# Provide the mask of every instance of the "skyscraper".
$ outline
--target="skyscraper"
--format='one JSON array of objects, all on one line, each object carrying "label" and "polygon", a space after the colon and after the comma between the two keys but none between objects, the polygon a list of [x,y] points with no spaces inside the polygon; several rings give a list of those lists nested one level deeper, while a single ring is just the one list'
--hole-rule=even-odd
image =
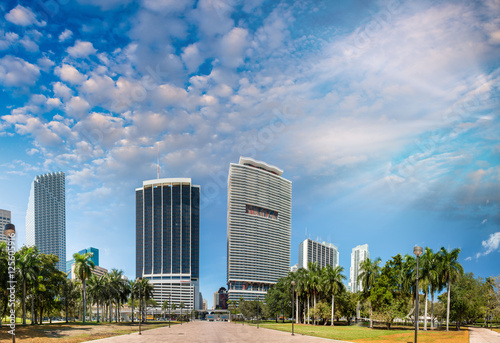
[{"label": "skyscraper", "polygon": [[62,172],[57,172],[36,176],[32,184],[26,217],[26,243],[29,247],[35,245],[41,253],[58,255],[59,259],[56,267],[61,271],[65,272],[66,256],[66,230],[65,195],[65,174]]},{"label": "skyscraper", "polygon": [[3,233],[5,224],[11,223],[11,211],[0,209],[0,242],[3,242],[1,241],[8,243],[8,238]]},{"label": "skyscraper", "polygon": [[179,304],[183,301],[187,309],[201,309],[202,305],[199,300],[199,220],[200,186],[192,185],[190,178],[167,178],[144,181],[142,188],[136,189],[136,276],[149,279],[154,288],[154,298],[160,305],[171,296],[172,303]]},{"label": "skyscraper", "polygon": [[282,177],[283,171],[276,167],[250,158],[240,157],[239,164],[230,164],[228,183],[228,197],[227,232],[228,245],[227,272],[228,294],[229,300],[239,300],[241,296],[246,300],[252,300],[265,295],[267,291],[278,279],[287,275],[290,267],[291,229],[291,212],[292,182]]},{"label": "skyscraper", "polygon": [[364,290],[358,279],[359,275],[359,266],[362,261],[369,257],[368,244],[363,244],[365,245],[360,245],[352,249],[349,285],[350,290],[355,293]]},{"label": "skyscraper", "polygon": [[[88,253],[92,253],[92,255],[91,259],[94,263],[95,266],[99,266],[99,249],[91,247],[85,249],[83,249],[77,252],[82,255]],[[70,260],[66,261],[66,273],[70,273],[71,271],[72,266],[74,263],[74,258]]]},{"label": "skyscraper", "polygon": [[299,263],[298,267],[307,269],[308,262],[316,262],[320,268],[330,265],[335,268],[339,265],[339,254],[338,249],[334,244],[330,243],[323,242],[323,243],[316,242],[310,239],[307,239],[300,243],[299,248]]}]

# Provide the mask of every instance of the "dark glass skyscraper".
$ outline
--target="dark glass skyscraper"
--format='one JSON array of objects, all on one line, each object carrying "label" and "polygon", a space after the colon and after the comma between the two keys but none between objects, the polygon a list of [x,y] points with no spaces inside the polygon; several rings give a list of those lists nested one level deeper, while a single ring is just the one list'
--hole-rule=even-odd
[{"label": "dark glass skyscraper", "polygon": [[143,187],[136,189],[136,276],[150,279],[150,281],[154,286],[154,298],[160,305],[171,296],[173,304],[183,302],[188,309],[200,309],[203,304],[199,304],[199,229],[200,186],[191,185],[191,178],[173,178],[143,181]]}]

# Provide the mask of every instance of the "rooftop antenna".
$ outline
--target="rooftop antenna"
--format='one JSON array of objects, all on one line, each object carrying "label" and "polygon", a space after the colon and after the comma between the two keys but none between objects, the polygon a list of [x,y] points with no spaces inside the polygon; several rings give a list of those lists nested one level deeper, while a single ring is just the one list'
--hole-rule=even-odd
[{"label": "rooftop antenna", "polygon": [[158,148],[157,152],[158,150],[157,157],[157,179],[159,179],[160,170],[159,157],[159,141],[158,143]]}]

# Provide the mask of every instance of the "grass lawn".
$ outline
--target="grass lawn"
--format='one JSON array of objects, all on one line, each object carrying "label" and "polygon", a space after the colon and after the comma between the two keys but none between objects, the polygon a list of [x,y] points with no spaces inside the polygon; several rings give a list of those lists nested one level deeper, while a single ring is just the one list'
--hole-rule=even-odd
[{"label": "grass lawn", "polygon": [[[404,342],[413,342],[415,332],[411,329],[403,329],[399,328],[391,330],[379,328],[371,329],[358,326],[337,326],[333,327],[327,326],[318,326],[295,324],[294,328],[295,334],[300,334],[348,341],[360,343],[376,342],[381,343]],[[430,331],[425,332],[421,330],[418,335],[418,341],[422,343],[469,343],[469,335],[467,329],[459,331]],[[291,323],[275,323],[265,322],[259,326],[266,328],[289,332],[291,332]]]},{"label": "grass lawn", "polygon": [[[16,325],[16,338],[22,342],[37,343],[76,343],[103,338],[132,333],[139,331],[139,325],[136,321],[133,325],[130,323],[87,323],[84,325],[80,322],[75,323],[57,323],[22,327],[22,325]],[[0,343],[8,343],[12,342],[12,337],[8,332],[8,328],[4,323],[0,331]],[[142,324],[142,330],[147,330],[161,327],[168,326],[168,322],[152,322],[150,323]],[[177,324],[177,322],[172,322],[172,324]]]},{"label": "grass lawn", "polygon": [[500,333],[500,328],[493,328],[492,330]]}]

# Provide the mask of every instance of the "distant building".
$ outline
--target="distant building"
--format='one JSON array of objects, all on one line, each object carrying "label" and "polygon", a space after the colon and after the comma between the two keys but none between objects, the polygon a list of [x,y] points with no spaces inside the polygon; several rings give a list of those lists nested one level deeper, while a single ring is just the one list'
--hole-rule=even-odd
[{"label": "distant building", "polygon": [[11,211],[0,209],[0,242],[3,242],[1,241],[8,243],[8,237],[3,234],[4,228],[5,225],[11,223]]},{"label": "distant building", "polygon": [[202,309],[205,310],[209,309],[208,308],[208,301],[206,299],[202,299],[203,307]]},{"label": "distant building", "polygon": [[221,287],[218,291],[214,293],[214,297],[213,308],[216,309],[227,309],[228,293],[226,289],[227,288]]},{"label": "distant building", "polygon": [[201,309],[199,293],[199,240],[200,218],[200,186],[193,185],[190,178],[167,178],[144,181],[142,187],[136,189],[136,276],[149,279],[154,288],[153,297],[160,305],[171,296],[171,301],[178,305],[183,301],[187,309]]},{"label": "distant building", "polygon": [[[82,255],[88,253],[92,253],[91,261],[93,261],[95,266],[99,266],[99,249],[91,247],[84,249],[77,252]],[[71,267],[74,263],[74,258],[70,260],[66,261],[66,268],[65,272],[67,273],[71,273]]]},{"label": "distant building", "polygon": [[359,291],[363,291],[363,287],[359,282],[359,269],[360,263],[369,257],[368,244],[363,244],[365,245],[360,245],[352,249],[351,258],[350,276],[349,283],[349,287],[352,292],[355,293]]},{"label": "distant building", "polygon": [[292,266],[291,265],[290,270],[291,272],[295,272],[299,269],[298,264],[296,264]]},{"label": "distant building", "polygon": [[309,262],[316,262],[320,268],[330,265],[335,268],[339,265],[339,254],[338,249],[334,244],[330,243],[323,242],[323,243],[316,242],[310,239],[307,239],[300,243],[299,248],[299,261],[298,268],[302,268],[307,269]]},{"label": "distant building", "polygon": [[238,302],[241,297],[247,300],[253,300],[258,297],[263,298],[271,286],[276,283],[278,279],[287,275],[290,267],[292,182],[282,177],[283,171],[277,167],[249,158],[241,157],[238,164],[230,164],[228,183],[227,233],[228,244],[227,273],[228,294],[229,300],[234,300]]},{"label": "distant building", "polygon": [[[102,276],[106,274],[108,271],[108,270],[99,266],[95,266],[95,267],[91,272],[92,275]],[[74,262],[71,267],[70,274],[67,276],[73,280],[78,278],[75,272],[75,268],[76,264]]]},{"label": "distant building", "polygon": [[32,184],[31,188],[26,217],[26,246],[36,246],[41,253],[48,254],[53,254],[59,257],[59,261],[56,266],[61,271],[66,271],[66,223],[65,200],[65,174],[62,172],[57,172],[36,176]]}]

